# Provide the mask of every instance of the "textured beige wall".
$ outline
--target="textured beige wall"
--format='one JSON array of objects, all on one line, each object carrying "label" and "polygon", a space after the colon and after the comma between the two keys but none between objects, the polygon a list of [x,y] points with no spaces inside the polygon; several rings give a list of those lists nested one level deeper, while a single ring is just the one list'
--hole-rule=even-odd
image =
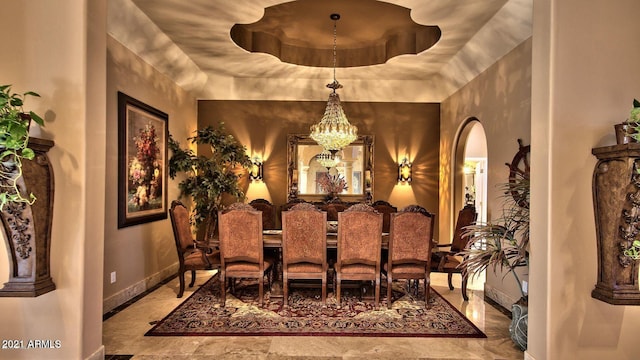
[{"label": "textured beige wall", "polygon": [[[343,102],[343,108],[350,122],[358,126],[360,134],[375,135],[374,152],[374,200],[387,200],[399,208],[415,202],[436,213],[438,209],[438,163],[439,105],[419,103],[375,103]],[[273,203],[279,205],[286,203],[287,170],[286,134],[308,134],[310,125],[319,121],[325,109],[326,102],[263,101],[222,101],[204,100],[199,102],[198,113],[199,127],[220,122],[246,146],[250,156],[257,154],[264,158],[265,183]],[[411,186],[397,185],[397,164],[406,154],[413,163],[413,181]]]},{"label": "textured beige wall", "polygon": [[[56,290],[36,298],[0,298],[0,315],[3,325],[0,329],[0,338],[23,340],[37,339],[61,340],[61,349],[0,350],[0,358],[13,359],[78,359],[101,354],[101,340],[102,324],[99,300],[102,296],[102,258],[104,211],[104,177],[105,123],[104,106],[105,70],[104,63],[105,1],[74,0],[62,1],[33,0],[29,1],[3,1],[0,13],[0,28],[3,34],[3,54],[0,58],[0,82],[14,85],[14,90],[21,92],[31,90],[39,92],[43,98],[29,101],[29,108],[45,116],[45,129],[33,128],[32,135],[55,140],[55,146],[49,154],[55,177],[55,193],[52,232],[51,257],[51,275],[57,286]],[[8,264],[5,246],[0,246],[0,282],[8,278]]]},{"label": "textured beige wall", "polygon": [[612,125],[627,119],[634,98],[640,98],[640,48],[637,44],[640,25],[635,15],[640,13],[640,2],[633,0],[606,1],[542,0],[534,4],[532,111],[532,168],[535,174],[532,178],[532,240],[531,293],[529,325],[530,346],[528,352],[536,359],[639,359],[640,308],[636,306],[614,306],[592,298],[590,294],[597,280],[596,238],[591,187],[596,158],[591,153],[591,148],[616,144]]},{"label": "textured beige wall", "polygon": [[[116,178],[118,171],[118,133],[117,92],[120,91],[168,114],[168,130],[178,141],[185,142],[187,137],[195,130],[196,118],[196,100],[192,96],[109,36],[107,44],[107,147],[106,169],[112,180],[106,184],[105,247],[104,274],[103,278],[105,299],[152,276],[177,263],[177,255],[169,218],[162,220],[117,229],[117,195],[118,191]],[[168,180],[168,207],[173,199],[177,199],[179,191],[175,181]],[[115,270],[117,280],[115,284],[110,284],[110,274]]]},{"label": "textured beige wall", "polygon": [[[457,213],[451,206],[453,190],[452,159],[457,141],[457,137],[465,121],[471,118],[477,118],[483,126],[487,140],[487,220],[496,219],[502,215],[502,192],[496,185],[508,182],[509,169],[504,163],[510,163],[519,148],[517,139],[521,138],[526,146],[530,143],[531,75],[531,38],[516,48],[441,104],[440,171],[440,236],[441,242],[449,242]],[[504,280],[502,274],[496,275],[489,271],[486,282],[504,292],[516,301],[521,296],[516,283],[509,274]]]}]

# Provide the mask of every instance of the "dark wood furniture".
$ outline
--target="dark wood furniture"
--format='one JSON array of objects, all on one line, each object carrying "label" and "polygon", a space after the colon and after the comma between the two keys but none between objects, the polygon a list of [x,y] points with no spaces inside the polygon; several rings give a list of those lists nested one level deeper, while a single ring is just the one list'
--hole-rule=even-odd
[{"label": "dark wood furniture", "polygon": [[339,219],[338,226],[337,261],[335,265],[335,281],[337,304],[341,307],[341,289],[343,280],[366,280],[375,282],[375,292],[374,307],[378,309],[380,290],[380,277],[382,229],[382,215],[378,213],[370,206],[363,204],[357,204],[338,214]]},{"label": "dark wood furniture", "polygon": [[264,258],[263,243],[262,214],[249,205],[241,203],[235,203],[218,213],[220,254],[221,260],[220,275],[221,297],[221,306],[225,306],[226,298],[227,278],[254,278],[258,279],[259,292],[258,296],[259,305],[263,306],[264,282],[265,272],[272,268],[273,261]]},{"label": "dark wood furniture", "polygon": [[[448,283],[450,290],[454,289],[452,282],[452,277],[453,273],[458,273],[463,274],[459,266],[462,261],[462,257],[455,255],[466,247],[470,237],[468,236],[463,236],[464,231],[464,227],[474,224],[477,218],[477,214],[474,205],[468,204],[459,212],[451,244],[441,244],[435,245],[439,248],[449,248],[449,250],[439,250],[433,253],[432,260],[431,270],[435,272],[441,272],[448,273]],[[467,276],[462,275],[462,295],[465,301],[468,301],[467,288]]]},{"label": "dark wood furniture", "polygon": [[327,262],[326,229],[327,213],[319,210],[310,203],[301,203],[282,213],[282,224],[283,286],[284,306],[288,306],[288,299],[289,279],[321,279],[321,289],[322,303],[326,304],[327,282],[327,275],[328,267]]},{"label": "dark wood furniture", "polygon": [[177,297],[182,298],[185,286],[185,271],[191,271],[191,281],[188,287],[193,287],[195,281],[195,277],[196,270],[212,270],[220,267],[220,252],[206,244],[201,243],[194,240],[189,221],[189,210],[179,201],[173,200],[169,211],[179,262],[179,269],[178,274],[180,285],[179,291]]},{"label": "dark wood furniture", "polygon": [[277,229],[277,209],[275,205],[265,199],[253,199],[249,204],[255,209],[262,212],[262,225],[263,229]]},{"label": "dark wood furniture", "polygon": [[406,207],[402,212],[390,214],[390,230],[388,248],[388,257],[382,269],[387,278],[387,306],[391,309],[392,281],[399,279],[407,279],[424,280],[425,292],[425,307],[429,309],[430,271],[430,263],[435,216],[422,207],[416,205]]},{"label": "dark wood furniture", "polygon": [[624,251],[630,248],[640,232],[640,219],[637,215],[640,211],[640,175],[637,171],[640,167],[640,143],[633,142],[619,145],[593,148],[592,153],[598,160],[593,173],[592,186],[597,246],[597,282],[591,293],[593,298],[615,305],[640,305],[639,273],[640,263],[624,255]]},{"label": "dark wood furniture", "polygon": [[383,215],[383,232],[388,233],[390,232],[390,220],[391,214],[398,212],[397,207],[392,205],[388,202],[383,200],[376,200],[371,206],[377,211]]}]

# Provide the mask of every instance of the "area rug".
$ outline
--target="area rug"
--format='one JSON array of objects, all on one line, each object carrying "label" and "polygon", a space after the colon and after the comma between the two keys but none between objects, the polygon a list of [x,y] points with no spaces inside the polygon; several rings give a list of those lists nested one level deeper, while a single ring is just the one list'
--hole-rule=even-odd
[{"label": "area rug", "polygon": [[374,309],[373,300],[361,295],[361,290],[347,289],[342,291],[342,306],[338,307],[334,293],[329,289],[325,307],[322,303],[319,288],[294,288],[290,290],[289,307],[284,309],[282,298],[271,298],[266,291],[264,306],[260,308],[257,302],[257,284],[245,281],[235,287],[235,296],[227,293],[226,307],[219,306],[220,292],[218,279],[216,274],[162,320],[155,322],[155,326],[144,336],[334,336],[421,337],[487,338],[485,334],[432,288],[429,310],[424,308],[424,295],[411,296],[404,289],[403,284],[394,285],[392,308],[388,309],[386,303],[386,287],[382,289],[379,310]]}]

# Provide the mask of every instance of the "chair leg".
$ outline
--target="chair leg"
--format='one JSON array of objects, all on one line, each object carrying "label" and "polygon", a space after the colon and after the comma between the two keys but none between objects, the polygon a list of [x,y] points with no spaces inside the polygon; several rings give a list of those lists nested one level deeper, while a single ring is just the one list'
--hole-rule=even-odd
[{"label": "chair leg", "polygon": [[448,285],[450,290],[454,290],[454,287],[452,283],[452,275],[453,275],[450,271],[448,274]]},{"label": "chair leg", "polygon": [[469,299],[468,295],[467,294],[467,278],[463,276],[462,279],[462,288],[461,290],[464,301],[468,301]]},{"label": "chair leg", "polygon": [[196,277],[196,272],[195,270],[191,270],[191,281],[189,285],[190,288],[194,286]]},{"label": "chair leg", "polygon": [[390,272],[387,272],[387,306],[390,310],[392,306],[392,304],[391,306],[392,288],[392,277]]},{"label": "chair leg", "polygon": [[283,289],[283,307],[288,307],[288,274],[287,272],[283,272],[283,279],[282,283]]},{"label": "chair leg", "polygon": [[334,286],[336,295],[337,305],[340,309],[341,305],[341,281],[340,277],[336,272],[336,276],[334,279]]},{"label": "chair leg", "polygon": [[264,272],[261,272],[261,275],[259,279],[259,306],[262,307],[263,305],[264,284]]},{"label": "chair leg", "polygon": [[425,276],[425,308],[428,309],[431,307],[429,303],[430,287],[430,275],[427,273]]},{"label": "chair leg", "polygon": [[179,290],[179,294],[178,292],[177,298],[181,298],[183,295],[185,287],[185,278],[184,271],[185,270],[181,269],[179,271],[179,283],[180,281]]},{"label": "chair leg", "polygon": [[221,296],[221,307],[225,307],[226,303],[226,277],[223,271],[220,275]]},{"label": "chair leg", "polygon": [[375,295],[374,305],[374,309],[377,310],[379,309],[380,292],[381,284],[380,273],[378,273],[375,280],[375,287],[374,291]]},{"label": "chair leg", "polygon": [[323,305],[326,305],[327,286],[327,276],[326,271],[325,271],[322,277],[322,289],[321,287],[322,301]]}]

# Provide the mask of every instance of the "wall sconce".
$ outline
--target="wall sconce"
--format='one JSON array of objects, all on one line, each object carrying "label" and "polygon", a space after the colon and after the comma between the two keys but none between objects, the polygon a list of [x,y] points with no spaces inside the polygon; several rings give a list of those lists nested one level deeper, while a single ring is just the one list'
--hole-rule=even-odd
[{"label": "wall sconce", "polygon": [[254,158],[252,161],[252,166],[250,170],[249,175],[250,179],[254,181],[259,181],[263,180],[263,165],[262,161],[258,158]]},{"label": "wall sconce", "polygon": [[401,182],[410,184],[412,179],[412,165],[408,160],[407,158],[404,158],[402,162],[399,164],[398,169],[398,181]]}]

